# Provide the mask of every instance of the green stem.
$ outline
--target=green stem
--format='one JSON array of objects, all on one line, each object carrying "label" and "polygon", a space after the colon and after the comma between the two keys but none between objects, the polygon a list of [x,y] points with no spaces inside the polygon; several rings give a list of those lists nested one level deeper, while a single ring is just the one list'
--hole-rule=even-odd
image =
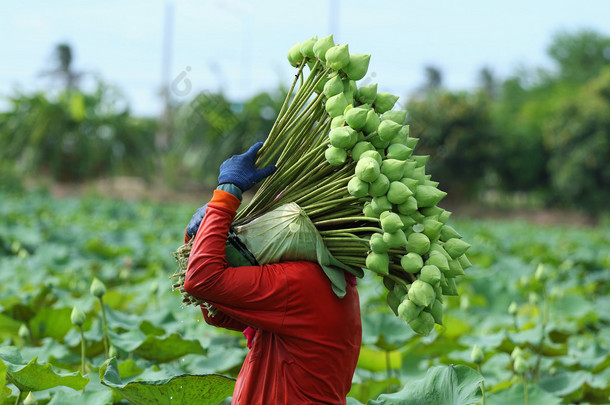
[{"label": "green stem", "polygon": [[547,323],[548,323],[548,316],[549,310],[548,299],[545,286],[543,284],[542,291],[543,309],[542,313],[541,332],[541,336],[540,341],[538,345],[537,352],[537,358],[534,370],[534,381],[538,381],[539,377],[539,373],[544,343]]},{"label": "green stem", "polygon": [[361,221],[374,222],[378,223],[380,222],[379,218],[371,217],[359,216],[361,217],[355,216],[348,216],[350,217],[345,217],[334,219],[325,220],[314,222],[315,227],[328,226],[343,224],[353,222]]},{"label": "green stem", "polygon": [[525,405],[529,405],[529,400],[527,383],[523,375],[521,375],[521,377],[524,389],[524,399]]},{"label": "green stem", "polygon": [[389,350],[385,350],[386,363],[387,377],[388,383],[386,391],[388,394],[391,393],[390,385],[391,373],[391,369],[390,352]]},{"label": "green stem", "polygon": [[383,233],[382,229],[374,227],[358,227],[354,228],[350,228],[329,230],[320,231],[319,233],[324,236],[325,235],[327,236],[339,233],[350,232],[356,233],[361,232],[374,232]]},{"label": "green stem", "polygon": [[[485,384],[484,379],[481,382],[482,401],[482,405],[485,405],[486,398],[485,395]],[[480,375],[484,378],[482,373],[482,370],[480,364],[477,364],[477,368]]]},{"label": "green stem", "polygon": [[82,326],[79,326],[80,333],[81,337],[81,375],[85,377],[85,339],[83,331]]},{"label": "green stem", "polygon": [[101,308],[102,316],[103,339],[105,354],[107,358],[108,356],[109,344],[109,338],[108,333],[106,316],[105,309],[102,296],[100,296],[99,299],[100,304]]}]

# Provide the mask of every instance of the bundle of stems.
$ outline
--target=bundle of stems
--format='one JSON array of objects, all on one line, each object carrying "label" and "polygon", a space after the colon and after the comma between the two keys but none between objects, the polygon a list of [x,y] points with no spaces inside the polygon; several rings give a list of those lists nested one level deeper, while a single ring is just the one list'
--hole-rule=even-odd
[{"label": "bundle of stems", "polygon": [[[323,154],[330,144],[329,134],[331,120],[324,108],[325,97],[319,86],[340,73],[322,65],[319,60],[305,62],[300,65],[274,124],[258,155],[256,164],[259,168],[274,163],[278,170],[264,181],[250,202],[235,216],[234,225],[242,225],[281,205],[293,202],[299,205],[317,228],[326,246],[336,259],[349,266],[364,268],[367,254],[370,250],[368,237],[375,232],[382,232],[379,218],[363,216],[363,206],[368,198],[351,196],[347,189],[347,184],[354,174],[356,162],[350,160],[341,166],[331,166]],[[404,272],[400,264],[400,258],[404,251],[400,249],[392,249],[389,253],[393,259],[390,264],[390,278],[405,286],[415,279],[414,275]],[[310,67],[309,75],[305,73],[306,65]]]}]

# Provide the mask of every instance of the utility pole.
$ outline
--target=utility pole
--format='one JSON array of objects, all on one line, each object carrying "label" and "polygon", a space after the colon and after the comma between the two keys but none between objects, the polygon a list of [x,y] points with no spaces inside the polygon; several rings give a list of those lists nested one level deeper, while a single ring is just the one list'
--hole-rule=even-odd
[{"label": "utility pole", "polygon": [[170,93],[171,72],[172,60],[173,31],[174,19],[174,4],[172,0],[165,2],[163,30],[162,58],[161,63],[161,96],[163,104],[163,110],[160,118],[160,122],[155,141],[157,149],[161,154],[159,165],[158,169],[162,169],[162,155],[168,148],[172,130],[171,129],[172,125]]}]

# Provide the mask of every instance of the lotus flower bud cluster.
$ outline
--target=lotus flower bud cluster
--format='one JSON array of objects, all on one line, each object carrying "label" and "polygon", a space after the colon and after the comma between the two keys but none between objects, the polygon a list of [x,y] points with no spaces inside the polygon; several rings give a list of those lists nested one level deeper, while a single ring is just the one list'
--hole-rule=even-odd
[{"label": "lotus flower bud cluster", "polygon": [[[466,255],[470,246],[448,222],[451,213],[438,205],[446,195],[425,171],[428,157],[413,154],[419,139],[410,136],[407,112],[397,107],[398,96],[384,91],[375,83],[358,84],[367,74],[371,55],[353,52],[347,44],[337,44],[330,34],[323,38],[313,37],[292,46],[287,53],[288,60],[298,71],[274,125],[257,157],[257,166],[275,162],[278,169],[270,179],[263,184],[252,201],[236,215],[233,226],[246,223],[283,203],[296,203],[312,221],[330,253],[353,274],[360,277],[364,268],[379,275],[388,291],[387,302],[392,311],[420,334],[427,335],[443,320],[443,297],[458,295],[456,280],[471,264]],[[191,246],[184,246],[175,254],[180,266],[173,288],[180,291],[186,304],[203,304],[183,292],[184,272]]]}]

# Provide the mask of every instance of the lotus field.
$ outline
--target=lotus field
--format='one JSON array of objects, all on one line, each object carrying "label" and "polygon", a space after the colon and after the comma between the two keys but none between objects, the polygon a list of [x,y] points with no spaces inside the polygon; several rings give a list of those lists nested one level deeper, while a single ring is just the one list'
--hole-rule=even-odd
[{"label": "lotus field", "polygon": [[[56,199],[43,192],[11,193],[0,193],[0,387],[0,403],[76,404],[155,403],[214,404],[227,402],[247,350],[243,335],[205,325],[199,308],[182,305],[180,293],[172,291],[169,277],[177,268],[172,253],[182,243],[184,228],[197,206],[123,201],[94,197]],[[407,324],[393,314],[386,302],[387,291],[371,271],[359,283],[363,323],[363,344],[348,404],[474,404],[517,404],[608,403],[610,371],[610,229],[601,227],[580,229],[561,226],[535,226],[527,223],[453,218],[449,221],[472,243],[469,255],[473,266],[459,285],[460,297],[445,297],[442,323],[427,336],[417,335]]]}]

